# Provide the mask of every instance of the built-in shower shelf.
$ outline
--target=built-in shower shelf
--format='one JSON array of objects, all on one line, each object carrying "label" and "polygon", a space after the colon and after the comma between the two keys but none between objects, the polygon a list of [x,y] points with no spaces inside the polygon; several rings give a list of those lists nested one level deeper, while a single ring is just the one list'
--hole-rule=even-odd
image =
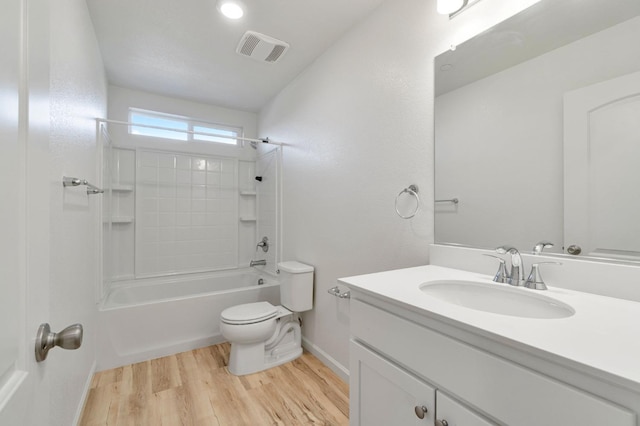
[{"label": "built-in shower shelf", "polygon": [[255,222],[257,220],[256,217],[245,217],[241,216],[240,219],[241,222]]},{"label": "built-in shower shelf", "polygon": [[114,224],[128,224],[133,222],[134,220],[134,218],[130,216],[120,216],[116,217],[112,217],[111,219],[111,223]]},{"label": "built-in shower shelf", "polygon": [[111,189],[115,192],[132,192],[134,189],[133,185],[129,185],[113,184]]},{"label": "built-in shower shelf", "polygon": [[249,196],[255,196],[257,195],[256,191],[252,190],[241,190],[240,193],[240,195]]}]

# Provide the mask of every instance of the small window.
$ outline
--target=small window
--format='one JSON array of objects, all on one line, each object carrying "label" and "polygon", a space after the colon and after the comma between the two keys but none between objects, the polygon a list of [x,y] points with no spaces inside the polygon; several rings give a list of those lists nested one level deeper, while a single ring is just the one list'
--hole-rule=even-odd
[{"label": "small window", "polygon": [[[161,113],[130,108],[129,113],[129,121],[132,123],[129,127],[129,134],[185,141],[201,141],[237,145],[237,137],[241,135],[242,129],[240,128],[201,122],[185,117]],[[187,133],[188,131],[196,133]]]},{"label": "small window", "polygon": [[[238,129],[234,129],[226,127],[203,124],[194,124],[192,128],[193,132],[201,132],[205,134],[197,134],[199,133],[192,134],[194,140],[214,142],[235,145],[237,145],[237,139],[234,139],[239,136]],[[212,136],[210,134],[226,136],[230,138]]]}]

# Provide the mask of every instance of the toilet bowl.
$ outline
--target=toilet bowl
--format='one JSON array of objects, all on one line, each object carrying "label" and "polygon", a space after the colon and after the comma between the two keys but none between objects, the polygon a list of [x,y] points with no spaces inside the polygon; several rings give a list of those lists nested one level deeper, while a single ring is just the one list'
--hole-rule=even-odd
[{"label": "toilet bowl", "polygon": [[280,279],[281,306],[275,306],[267,302],[259,302],[237,305],[226,309],[221,313],[220,328],[222,335],[232,344],[228,367],[229,372],[235,375],[243,375],[262,371],[293,360],[302,354],[300,324],[297,313],[312,309],[313,285],[313,267],[299,262],[291,261],[279,263]]}]

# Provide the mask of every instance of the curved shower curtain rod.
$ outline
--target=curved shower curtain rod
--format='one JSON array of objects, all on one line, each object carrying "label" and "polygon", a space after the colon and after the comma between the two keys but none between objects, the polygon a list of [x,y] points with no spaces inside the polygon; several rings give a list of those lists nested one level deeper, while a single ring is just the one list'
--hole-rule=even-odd
[{"label": "curved shower curtain rod", "polygon": [[122,121],[96,118],[97,123],[98,122],[116,124],[140,127],[170,131],[180,133],[193,134],[217,137],[259,143],[263,143],[281,146],[285,145],[284,143],[271,141],[269,138],[259,139],[224,135],[205,132],[199,132],[188,130],[182,130],[158,126],[134,123]]}]

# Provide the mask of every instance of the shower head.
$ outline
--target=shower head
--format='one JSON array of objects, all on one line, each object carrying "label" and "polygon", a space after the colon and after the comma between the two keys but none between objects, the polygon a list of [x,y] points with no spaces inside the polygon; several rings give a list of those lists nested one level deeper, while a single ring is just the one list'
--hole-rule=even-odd
[{"label": "shower head", "polygon": [[[253,140],[249,142],[252,148],[257,150],[258,148],[258,141]],[[266,144],[270,143],[269,139],[268,137],[260,140],[261,142]]]}]

